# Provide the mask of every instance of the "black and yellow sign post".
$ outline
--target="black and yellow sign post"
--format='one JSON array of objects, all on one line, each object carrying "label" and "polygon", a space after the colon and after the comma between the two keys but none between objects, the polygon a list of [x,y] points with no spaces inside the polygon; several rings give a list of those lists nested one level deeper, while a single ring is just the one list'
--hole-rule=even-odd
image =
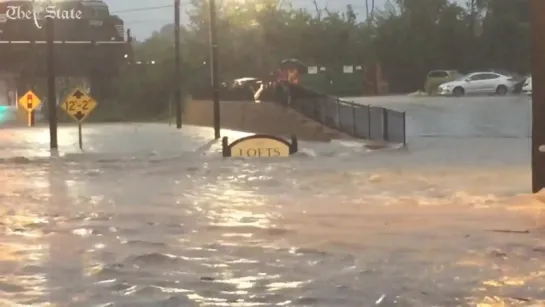
[{"label": "black and yellow sign post", "polygon": [[297,152],[298,150],[298,144],[296,136],[291,136],[291,142],[279,137],[268,135],[258,135],[260,134],[240,138],[229,144],[227,136],[222,139],[222,151],[224,157],[248,157],[246,158],[261,157],[265,158],[274,157],[287,157]]},{"label": "black and yellow sign post", "polygon": [[97,106],[98,104],[95,100],[82,90],[77,89],[67,96],[67,97],[60,107],[72,118],[77,122],[78,126],[78,132],[79,146],[82,151],[82,124],[84,121]]},{"label": "black and yellow sign post", "polygon": [[27,123],[28,127],[31,127],[35,125],[34,111],[40,106],[41,102],[40,98],[30,90],[24,94],[25,95],[20,98],[19,97],[18,103],[19,107],[22,107],[27,113]]}]

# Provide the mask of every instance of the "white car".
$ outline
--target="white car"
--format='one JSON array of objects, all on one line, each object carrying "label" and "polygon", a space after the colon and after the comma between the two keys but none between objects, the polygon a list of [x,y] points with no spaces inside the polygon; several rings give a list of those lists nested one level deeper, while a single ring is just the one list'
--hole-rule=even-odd
[{"label": "white car", "polygon": [[522,92],[528,95],[532,95],[532,76],[528,77],[524,83],[522,88]]},{"label": "white car", "polygon": [[438,94],[445,96],[454,96],[459,97],[468,94],[494,94],[503,96],[512,91],[513,91],[516,81],[514,78],[493,72],[476,72],[461,77],[455,80],[440,85],[438,89]]}]

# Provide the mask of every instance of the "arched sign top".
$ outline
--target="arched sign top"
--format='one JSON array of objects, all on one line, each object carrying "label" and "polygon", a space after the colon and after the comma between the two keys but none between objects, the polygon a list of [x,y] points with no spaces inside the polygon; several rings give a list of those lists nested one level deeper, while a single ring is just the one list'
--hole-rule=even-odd
[{"label": "arched sign top", "polygon": [[268,135],[253,135],[237,139],[229,145],[227,136],[222,139],[223,155],[225,157],[286,157],[291,155],[297,151],[298,147],[296,138],[292,135],[291,142],[280,137]]}]

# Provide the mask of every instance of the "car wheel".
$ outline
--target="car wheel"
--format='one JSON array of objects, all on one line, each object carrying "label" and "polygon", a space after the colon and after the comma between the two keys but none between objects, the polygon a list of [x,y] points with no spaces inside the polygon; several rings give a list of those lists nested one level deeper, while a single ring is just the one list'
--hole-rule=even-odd
[{"label": "car wheel", "polygon": [[497,95],[502,96],[506,95],[508,91],[507,87],[503,85],[501,85],[497,87],[496,92]]},{"label": "car wheel", "polygon": [[456,97],[460,97],[464,95],[465,93],[464,89],[461,87],[457,87],[453,89],[453,95]]}]

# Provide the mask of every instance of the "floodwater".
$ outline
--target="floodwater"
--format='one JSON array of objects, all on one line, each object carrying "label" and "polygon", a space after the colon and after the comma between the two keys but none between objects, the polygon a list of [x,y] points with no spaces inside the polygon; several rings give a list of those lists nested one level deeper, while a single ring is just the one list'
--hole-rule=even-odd
[{"label": "floodwater", "polygon": [[[540,216],[545,195],[529,195],[528,101],[487,99],[467,107],[463,117],[465,100],[412,100],[392,104],[407,111],[410,137],[408,149],[368,152],[359,143],[346,141],[329,144],[301,143],[302,152],[284,160],[220,159],[217,144],[206,143],[212,132],[206,129],[186,127],[183,133],[158,124],[84,126],[84,153],[78,153],[75,127],[60,128],[60,157],[47,158],[47,130],[41,128],[0,131],[0,306],[350,306],[544,306],[545,298],[545,217]],[[453,118],[465,119],[457,129]]]}]

